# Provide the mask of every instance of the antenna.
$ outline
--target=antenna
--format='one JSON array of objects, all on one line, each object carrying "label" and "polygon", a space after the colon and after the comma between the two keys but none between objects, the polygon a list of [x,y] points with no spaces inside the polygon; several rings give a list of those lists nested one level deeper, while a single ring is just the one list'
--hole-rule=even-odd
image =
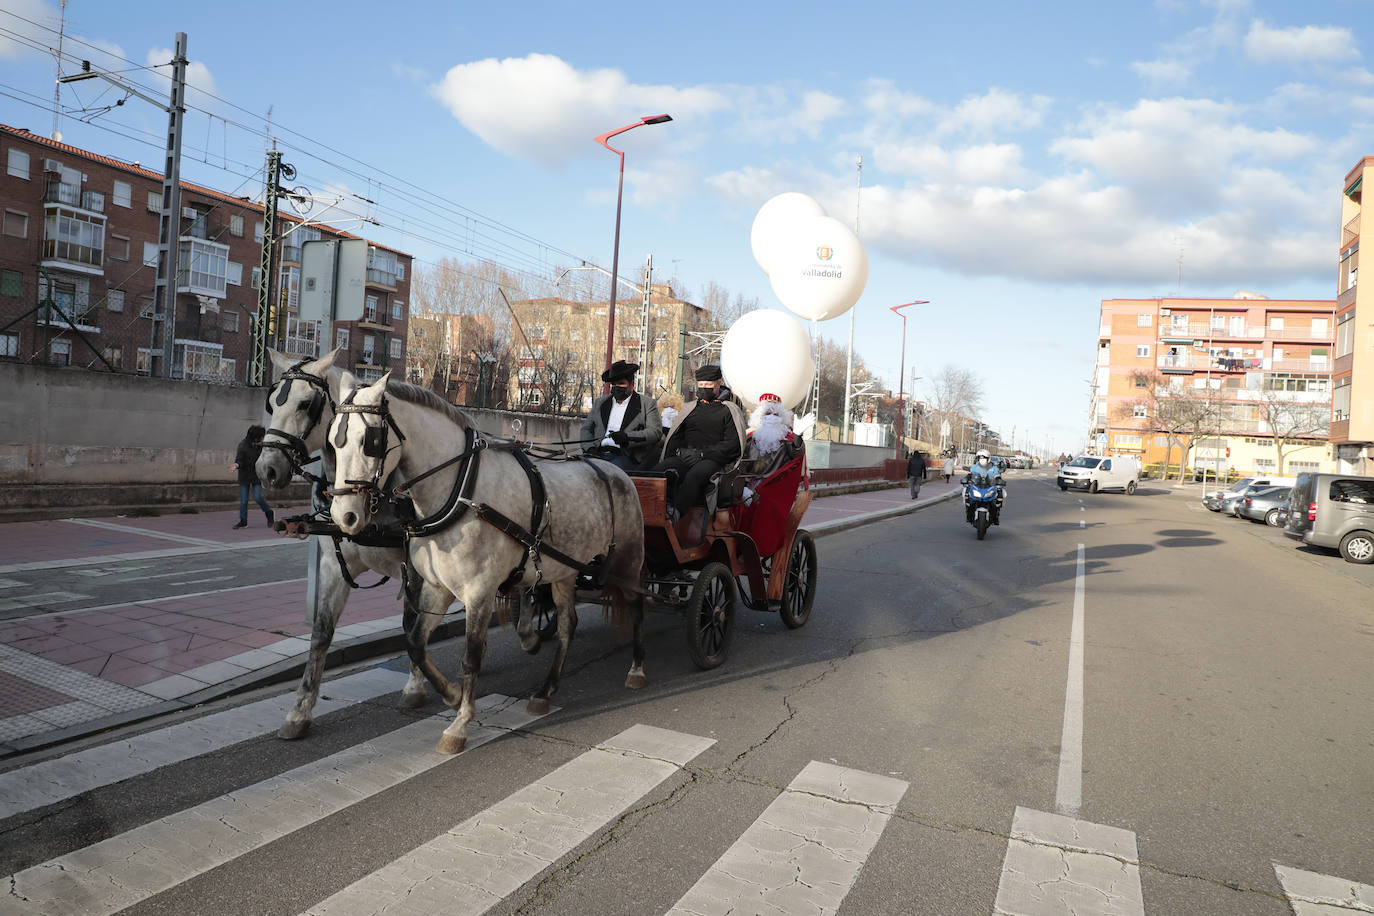
[{"label": "antenna", "polygon": [[62,50],[65,33],[66,20],[65,15],[67,0],[60,0],[59,26],[57,47],[54,53],[56,74],[59,79],[55,82],[53,114],[53,125],[50,139],[61,142],[62,137],[59,129],[60,111],[60,96],[62,69]]}]

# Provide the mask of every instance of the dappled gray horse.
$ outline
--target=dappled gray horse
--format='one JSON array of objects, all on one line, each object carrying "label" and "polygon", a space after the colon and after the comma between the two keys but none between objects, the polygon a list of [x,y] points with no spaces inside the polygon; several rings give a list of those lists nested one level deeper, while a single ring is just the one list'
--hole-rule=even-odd
[{"label": "dappled gray horse", "polygon": [[[270,350],[276,381],[267,393],[268,430],[256,469],[258,477],[271,488],[282,489],[319,452],[325,482],[332,480],[334,465],[332,449],[326,447],[326,436],[333,418],[343,371],[333,366],[338,349],[315,361],[301,362]],[[370,570],[400,583],[404,553],[400,546],[365,546],[347,538],[323,546],[317,587],[318,599],[313,612],[310,649],[294,705],[276,734],[283,739],[298,739],[309,731],[328,652],[340,618],[359,577]],[[455,596],[440,585],[425,583],[417,596],[424,628],[417,638],[427,639],[453,602]],[[418,707],[424,703],[424,676],[413,664],[400,701],[404,707]]]},{"label": "dappled gray horse", "polygon": [[401,490],[411,499],[427,533],[410,540],[409,563],[419,580],[459,597],[467,610],[462,688],[450,684],[427,657],[423,607],[407,608],[407,647],[412,660],[458,714],[437,745],[442,753],[462,751],[471,718],[494,598],[499,591],[551,584],[560,642],[549,674],[528,705],[533,714],[548,711],[576,626],[575,594],[579,572],[603,588],[614,621],[631,632],[634,659],[625,685],[635,688],[644,686],[642,628],[644,603],[641,582],[644,552],[642,511],[633,482],[614,465],[590,459],[532,461],[512,443],[483,436],[464,413],[425,389],[384,378],[363,388],[345,371],[329,440],[336,451],[331,516],[345,533],[361,532],[380,506]]}]

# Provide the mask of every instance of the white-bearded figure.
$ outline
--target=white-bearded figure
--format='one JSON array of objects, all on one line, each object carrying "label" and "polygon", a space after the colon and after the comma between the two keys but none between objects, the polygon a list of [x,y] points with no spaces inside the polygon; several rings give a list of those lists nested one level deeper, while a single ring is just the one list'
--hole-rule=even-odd
[{"label": "white-bearded figure", "polygon": [[804,452],[804,444],[792,429],[793,413],[782,405],[781,400],[777,395],[766,393],[760,396],[758,404],[750,414],[745,466],[747,475],[753,479],[766,477]]}]

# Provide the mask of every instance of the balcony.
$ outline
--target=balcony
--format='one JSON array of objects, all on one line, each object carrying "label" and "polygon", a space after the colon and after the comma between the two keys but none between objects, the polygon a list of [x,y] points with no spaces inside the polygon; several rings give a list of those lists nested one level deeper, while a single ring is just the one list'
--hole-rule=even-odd
[{"label": "balcony", "polygon": [[301,263],[302,251],[301,246],[283,245],[282,252],[282,258],[283,262],[296,263]]},{"label": "balcony", "polygon": [[68,302],[59,302],[58,308],[44,306],[39,309],[37,316],[38,324],[52,326],[56,328],[70,328],[66,318],[70,318],[78,330],[89,332],[100,332],[98,309],[87,306],[79,308],[75,307]]},{"label": "balcony", "polygon": [[1342,233],[1341,249],[1343,250],[1360,236],[1360,225],[1361,213],[1358,213],[1343,226]]},{"label": "balcony", "polygon": [[385,351],[379,350],[362,349],[353,353],[353,361],[355,365],[379,368],[384,368],[387,364],[387,359]]},{"label": "balcony", "polygon": [[396,275],[390,271],[368,267],[365,273],[365,281],[366,285],[382,287],[391,290],[395,290],[397,283]]},{"label": "balcony", "polygon": [[66,240],[44,237],[42,244],[42,260],[47,267],[53,264],[68,268],[77,267],[86,268],[81,272],[98,274],[103,273],[103,247],[97,247]]},{"label": "balcony", "polygon": [[1175,355],[1169,354],[1160,354],[1157,359],[1157,367],[1166,372],[1189,372],[1214,368],[1214,360],[1206,354],[1180,353]]},{"label": "balcony", "polygon": [[1331,371],[1331,362],[1326,359],[1265,359],[1264,368],[1271,371],[1294,372],[1318,372],[1325,373]]}]

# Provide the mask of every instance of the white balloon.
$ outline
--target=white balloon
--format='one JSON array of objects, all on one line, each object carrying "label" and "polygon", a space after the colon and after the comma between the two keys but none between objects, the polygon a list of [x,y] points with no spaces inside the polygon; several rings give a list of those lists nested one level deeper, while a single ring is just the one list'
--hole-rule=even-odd
[{"label": "white balloon", "polygon": [[760,309],[743,314],[728,330],[722,343],[720,366],[726,382],[741,399],[752,405],[765,393],[776,394],[788,409],[794,408],[804,400],[810,388],[815,369],[810,340],[804,327],[785,312],[773,309]]},{"label": "white balloon", "polygon": [[799,192],[786,192],[770,199],[758,210],[751,229],[751,247],[756,261],[766,274],[772,273],[772,265],[779,246],[785,243],[793,225],[798,221],[811,217],[826,215],[823,207],[812,198]]},{"label": "white balloon", "polygon": [[803,319],[819,321],[837,317],[850,309],[863,294],[868,274],[868,262],[864,246],[853,230],[840,220],[826,216],[807,218],[796,223],[779,248],[770,273],[770,284],[783,305]]}]

